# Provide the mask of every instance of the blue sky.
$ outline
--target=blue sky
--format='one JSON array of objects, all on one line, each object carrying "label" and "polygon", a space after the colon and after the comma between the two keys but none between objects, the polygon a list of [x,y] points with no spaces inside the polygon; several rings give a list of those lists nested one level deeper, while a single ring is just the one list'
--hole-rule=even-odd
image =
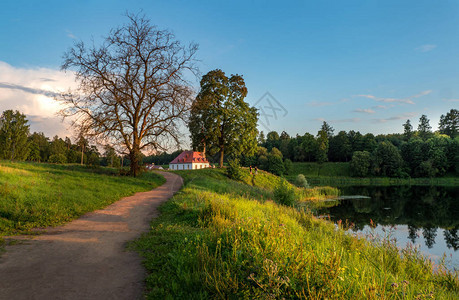
[{"label": "blue sky", "polygon": [[[247,101],[263,109],[259,129],[264,130],[286,131],[291,134],[310,132],[316,134],[325,119],[337,132],[341,130],[358,130],[363,133],[386,133],[401,132],[403,123],[409,118],[416,128],[420,115],[425,114],[430,118],[432,127],[436,129],[440,115],[459,107],[459,1],[263,1],[81,1],[16,1],[2,1],[0,12],[0,110],[19,109],[31,117],[32,130],[44,131],[48,136],[56,134],[65,135],[65,128],[54,116],[56,107],[44,91],[57,91],[71,84],[72,78],[59,72],[63,53],[77,40],[90,41],[91,37],[97,42],[113,28],[127,21],[123,13],[143,11],[160,29],[171,29],[183,43],[196,42],[200,47],[197,56],[202,74],[219,67],[228,74],[238,73],[243,75],[249,91]],[[273,97],[260,99],[267,91]]]}]

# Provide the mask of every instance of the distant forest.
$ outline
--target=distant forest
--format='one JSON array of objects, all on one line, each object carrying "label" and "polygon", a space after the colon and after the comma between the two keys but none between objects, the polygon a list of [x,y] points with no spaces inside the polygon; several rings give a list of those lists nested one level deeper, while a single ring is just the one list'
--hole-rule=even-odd
[{"label": "distant forest", "polygon": [[[316,135],[309,133],[302,135],[291,136],[284,131],[280,134],[273,130],[265,135],[263,131],[259,132],[257,153],[253,156],[239,156],[242,166],[257,166],[261,169],[280,175],[288,173],[292,162],[350,162],[351,171],[354,176],[425,177],[457,176],[459,172],[459,110],[453,109],[440,117],[439,131],[433,132],[426,115],[420,116],[418,128],[414,129],[409,119],[402,125],[403,133],[374,135],[370,133],[362,134],[357,131],[341,131],[336,134],[330,124],[324,122]],[[130,165],[127,157],[120,156],[112,146],[105,146],[102,154],[95,145],[90,145],[87,139],[80,137],[73,140],[67,137],[63,139],[57,136],[50,139],[42,133],[30,133],[27,118],[18,111],[6,110],[0,117],[0,159],[58,163],[78,163],[96,166],[100,165],[118,167]],[[178,150],[171,153],[165,152],[148,156],[141,155],[143,164],[152,163],[159,165],[169,164],[182,150]],[[212,156],[208,159],[215,161]]]},{"label": "distant forest", "polygon": [[280,135],[275,131],[271,131],[266,136],[261,131],[258,140],[258,155],[254,157],[246,157],[242,160],[244,164],[258,165],[262,168],[269,169],[275,173],[283,173],[280,165],[281,172],[272,169],[272,163],[275,162],[274,156],[280,157],[284,163],[284,172],[288,172],[288,166],[290,162],[350,162],[352,175],[362,177],[370,175],[394,177],[433,177],[459,173],[459,110],[452,109],[447,114],[441,116],[437,133],[432,131],[426,114],[421,116],[417,130],[414,130],[409,119],[403,125],[403,134],[382,134],[376,136],[370,133],[364,134],[352,130],[348,132],[341,131],[334,135],[334,129],[325,121],[316,136],[309,133],[302,135],[291,136],[284,131]]}]

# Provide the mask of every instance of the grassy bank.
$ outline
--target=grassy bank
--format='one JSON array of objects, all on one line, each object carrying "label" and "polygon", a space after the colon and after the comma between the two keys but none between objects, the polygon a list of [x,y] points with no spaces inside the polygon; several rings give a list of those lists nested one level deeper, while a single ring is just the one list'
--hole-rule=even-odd
[{"label": "grassy bank", "polygon": [[72,220],[88,212],[105,207],[125,196],[131,195],[136,192],[149,190],[161,185],[165,181],[163,177],[152,173],[146,173],[138,178],[124,177],[117,176],[115,170],[101,168],[97,169],[92,169],[75,165],[60,165],[29,163],[13,163],[5,161],[0,161],[0,236],[24,232],[33,228],[59,225]]},{"label": "grassy bank", "polygon": [[396,185],[427,185],[450,186],[459,186],[459,177],[455,176],[448,176],[437,178],[398,178],[376,177],[359,178],[351,177],[349,163],[343,162],[328,162],[323,164],[303,162],[296,162],[292,164],[292,169],[286,177],[290,182],[294,181],[297,175],[302,174],[305,176],[310,184],[320,186],[334,186],[357,185],[379,185],[383,186]]},{"label": "grassy bank", "polygon": [[147,278],[148,298],[153,299],[207,299],[211,298],[252,299],[425,299],[431,297],[442,299],[457,299],[459,295],[459,282],[457,276],[437,266],[439,272],[434,272],[434,267],[414,249],[404,249],[402,255],[389,239],[371,242],[351,236],[327,221],[317,219],[309,214],[290,207],[280,206],[271,201],[272,192],[279,179],[268,174],[256,177],[254,187],[250,177],[242,183],[229,180],[218,170],[179,171],[184,178],[185,186],[176,196],[161,207],[162,215],[151,223],[152,230],[132,245],[145,256],[145,266],[150,274]]}]

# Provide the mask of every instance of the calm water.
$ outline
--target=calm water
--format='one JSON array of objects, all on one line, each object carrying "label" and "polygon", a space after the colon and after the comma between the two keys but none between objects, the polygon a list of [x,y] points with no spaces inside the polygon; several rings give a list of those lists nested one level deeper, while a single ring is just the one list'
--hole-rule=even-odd
[{"label": "calm water", "polygon": [[391,230],[392,237],[396,238],[398,246],[404,247],[409,243],[416,245],[426,255],[437,261],[441,258],[444,253],[447,255],[447,267],[459,269],[459,187],[422,187],[416,186],[366,187],[354,186],[340,188],[343,195],[358,195],[371,197],[367,199],[349,199],[337,201],[337,205],[320,211],[321,215],[328,214],[333,221],[344,220],[354,223],[354,232],[369,233],[371,219],[376,226],[375,233],[384,236],[386,231]]}]

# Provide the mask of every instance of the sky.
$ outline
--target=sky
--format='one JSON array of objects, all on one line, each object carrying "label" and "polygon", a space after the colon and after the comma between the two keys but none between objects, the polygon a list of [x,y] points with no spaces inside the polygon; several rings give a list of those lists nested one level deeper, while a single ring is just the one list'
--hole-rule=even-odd
[{"label": "sky", "polygon": [[[163,1],[141,0],[122,1],[96,0],[64,1],[6,0],[1,2],[0,17],[0,112],[9,109],[16,109],[27,115],[32,131],[43,131],[48,137],[72,135],[68,123],[63,123],[56,113],[60,108],[54,99],[55,94],[76,87],[72,73],[60,71],[64,53],[77,41],[100,43],[110,30],[127,22],[126,12],[143,13],[160,29],[169,29],[184,45],[193,42],[200,44],[196,58],[200,60],[198,65],[202,75],[213,69],[222,69],[227,75],[236,74],[243,75],[249,92],[246,101],[260,110],[258,130],[287,132],[291,135],[309,133],[316,134],[323,121],[327,121],[337,132],[353,130],[363,133],[381,134],[403,132],[402,124],[409,118],[416,129],[421,114],[426,114],[433,129],[437,129],[440,115],[459,108],[459,1],[385,0],[337,1]],[[198,92],[200,78],[195,78],[194,87]]]}]

